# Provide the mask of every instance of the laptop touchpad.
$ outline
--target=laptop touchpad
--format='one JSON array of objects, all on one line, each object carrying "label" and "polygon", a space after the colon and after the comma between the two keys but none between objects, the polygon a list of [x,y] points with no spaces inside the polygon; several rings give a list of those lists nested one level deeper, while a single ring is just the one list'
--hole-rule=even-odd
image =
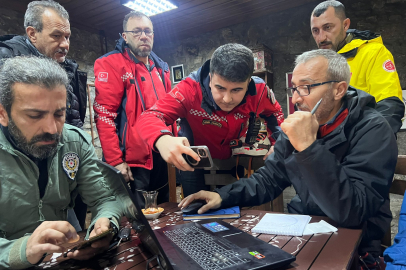
[{"label": "laptop touchpad", "polygon": [[223,238],[231,242],[241,248],[244,248],[252,246],[257,246],[258,244],[258,239],[246,233],[241,232],[241,233],[229,235],[230,236],[224,235]]}]

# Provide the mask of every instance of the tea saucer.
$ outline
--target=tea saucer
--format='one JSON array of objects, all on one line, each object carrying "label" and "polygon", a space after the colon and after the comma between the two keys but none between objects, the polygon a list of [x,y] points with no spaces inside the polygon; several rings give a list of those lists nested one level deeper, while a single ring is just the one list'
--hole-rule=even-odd
[{"label": "tea saucer", "polygon": [[153,219],[151,220],[158,218],[160,214],[164,211],[164,209],[160,207],[158,207],[158,212],[153,214],[145,214],[144,211],[145,213],[145,209],[142,209],[142,211],[143,213],[146,218],[147,219]]}]

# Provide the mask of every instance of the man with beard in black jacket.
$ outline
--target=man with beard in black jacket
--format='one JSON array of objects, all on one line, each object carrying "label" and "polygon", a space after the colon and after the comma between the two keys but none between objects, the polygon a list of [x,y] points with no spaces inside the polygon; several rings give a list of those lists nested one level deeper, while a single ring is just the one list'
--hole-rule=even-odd
[{"label": "man with beard in black jacket", "polygon": [[[26,32],[26,36],[12,35],[0,36],[0,59],[9,58],[21,55],[33,55],[41,57],[48,57],[58,62],[64,69],[67,73],[69,81],[69,85],[67,89],[66,123],[77,127],[82,128],[85,119],[87,98],[86,93],[86,88],[87,74],[78,70],[78,65],[74,60],[66,59],[66,56],[69,50],[71,33],[68,13],[59,3],[52,1],[34,1],[29,3],[24,18],[24,25]],[[79,195],[75,202],[75,211],[81,228],[84,229],[87,207],[82,201]],[[69,211],[69,220],[76,229],[80,231],[73,211]]]},{"label": "man with beard in black jacket", "polygon": [[8,35],[0,37],[0,59],[13,57],[20,55],[28,55],[43,56],[51,58],[57,61],[67,72],[70,83],[68,91],[68,100],[66,116],[66,123],[73,125],[80,128],[83,126],[86,110],[86,85],[87,77],[86,73],[79,71],[76,62],[65,58],[69,50],[71,33],[68,13],[59,3],[52,1],[34,1],[29,3],[25,14],[24,25],[26,32],[26,36]]},{"label": "man with beard in black jacket", "polygon": [[[196,199],[206,200],[207,204],[199,209],[200,214],[212,208],[223,208],[236,205],[243,206],[253,206],[269,202],[281,194],[286,187],[293,185],[297,194],[287,206],[290,213],[327,216],[343,227],[361,227],[366,221],[366,230],[359,248],[360,256],[369,253],[378,255],[380,251],[380,241],[389,227],[392,218],[389,206],[389,188],[391,184],[397,160],[398,151],[395,137],[388,123],[379,112],[375,110],[375,98],[363,91],[348,87],[350,78],[350,70],[345,58],[331,50],[321,49],[307,52],[297,57],[292,79],[292,88],[288,89],[293,95],[292,100],[297,106],[299,110],[287,118],[281,125],[283,133],[274,145],[274,153],[267,158],[264,166],[251,176],[211,192],[203,191],[190,195],[178,205],[183,208]],[[316,112],[310,113],[321,98],[322,100]]]}]

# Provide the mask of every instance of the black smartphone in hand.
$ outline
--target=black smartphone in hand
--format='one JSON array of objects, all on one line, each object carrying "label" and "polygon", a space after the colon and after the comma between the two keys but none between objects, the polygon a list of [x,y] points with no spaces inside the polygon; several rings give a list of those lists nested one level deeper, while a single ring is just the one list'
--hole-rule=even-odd
[{"label": "black smartphone in hand", "polygon": [[182,155],[186,161],[192,168],[199,169],[205,169],[207,170],[212,168],[213,167],[213,163],[211,155],[207,146],[191,146],[190,148],[200,157],[200,161],[196,161],[193,157],[189,156],[190,155],[182,154]]},{"label": "black smartphone in hand", "polygon": [[64,253],[64,257],[67,257],[67,255],[69,252],[73,252],[76,250],[80,250],[90,246],[95,242],[100,240],[110,235],[114,235],[114,233],[115,233],[113,228],[111,228],[106,231],[98,235],[92,237],[87,240],[85,240],[81,242],[72,248],[68,251]]}]

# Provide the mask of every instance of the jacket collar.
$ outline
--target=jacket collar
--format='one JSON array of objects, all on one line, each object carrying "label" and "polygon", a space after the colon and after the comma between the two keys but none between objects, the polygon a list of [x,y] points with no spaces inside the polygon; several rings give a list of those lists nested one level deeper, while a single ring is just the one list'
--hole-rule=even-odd
[{"label": "jacket collar", "polygon": [[353,124],[351,123],[356,123],[365,107],[375,108],[375,101],[374,97],[363,91],[354,88],[350,86],[345,97],[344,98],[344,102],[348,110],[348,115],[344,121],[339,125],[329,134],[324,137],[323,138],[329,146],[331,148],[347,140],[345,132],[346,127]]},{"label": "jacket collar", "polygon": [[366,43],[371,42],[378,42],[382,43],[382,39],[380,35],[369,31],[361,31],[354,29],[349,29],[347,32],[347,36],[345,40],[345,45],[344,43],[343,47],[337,52],[342,55],[346,58],[350,58],[354,57],[357,53],[360,46]]},{"label": "jacket collar", "polygon": [[[220,107],[216,104],[213,98],[209,84],[210,82],[210,60],[207,60],[197,71],[193,72],[189,75],[190,78],[198,82],[199,82],[202,93],[202,99],[201,108],[205,110],[209,115],[212,115],[213,111],[221,111]],[[254,77],[249,83],[247,92],[242,102],[238,106],[243,105],[246,101],[246,96],[249,95],[253,96],[256,95],[256,87]]]}]

